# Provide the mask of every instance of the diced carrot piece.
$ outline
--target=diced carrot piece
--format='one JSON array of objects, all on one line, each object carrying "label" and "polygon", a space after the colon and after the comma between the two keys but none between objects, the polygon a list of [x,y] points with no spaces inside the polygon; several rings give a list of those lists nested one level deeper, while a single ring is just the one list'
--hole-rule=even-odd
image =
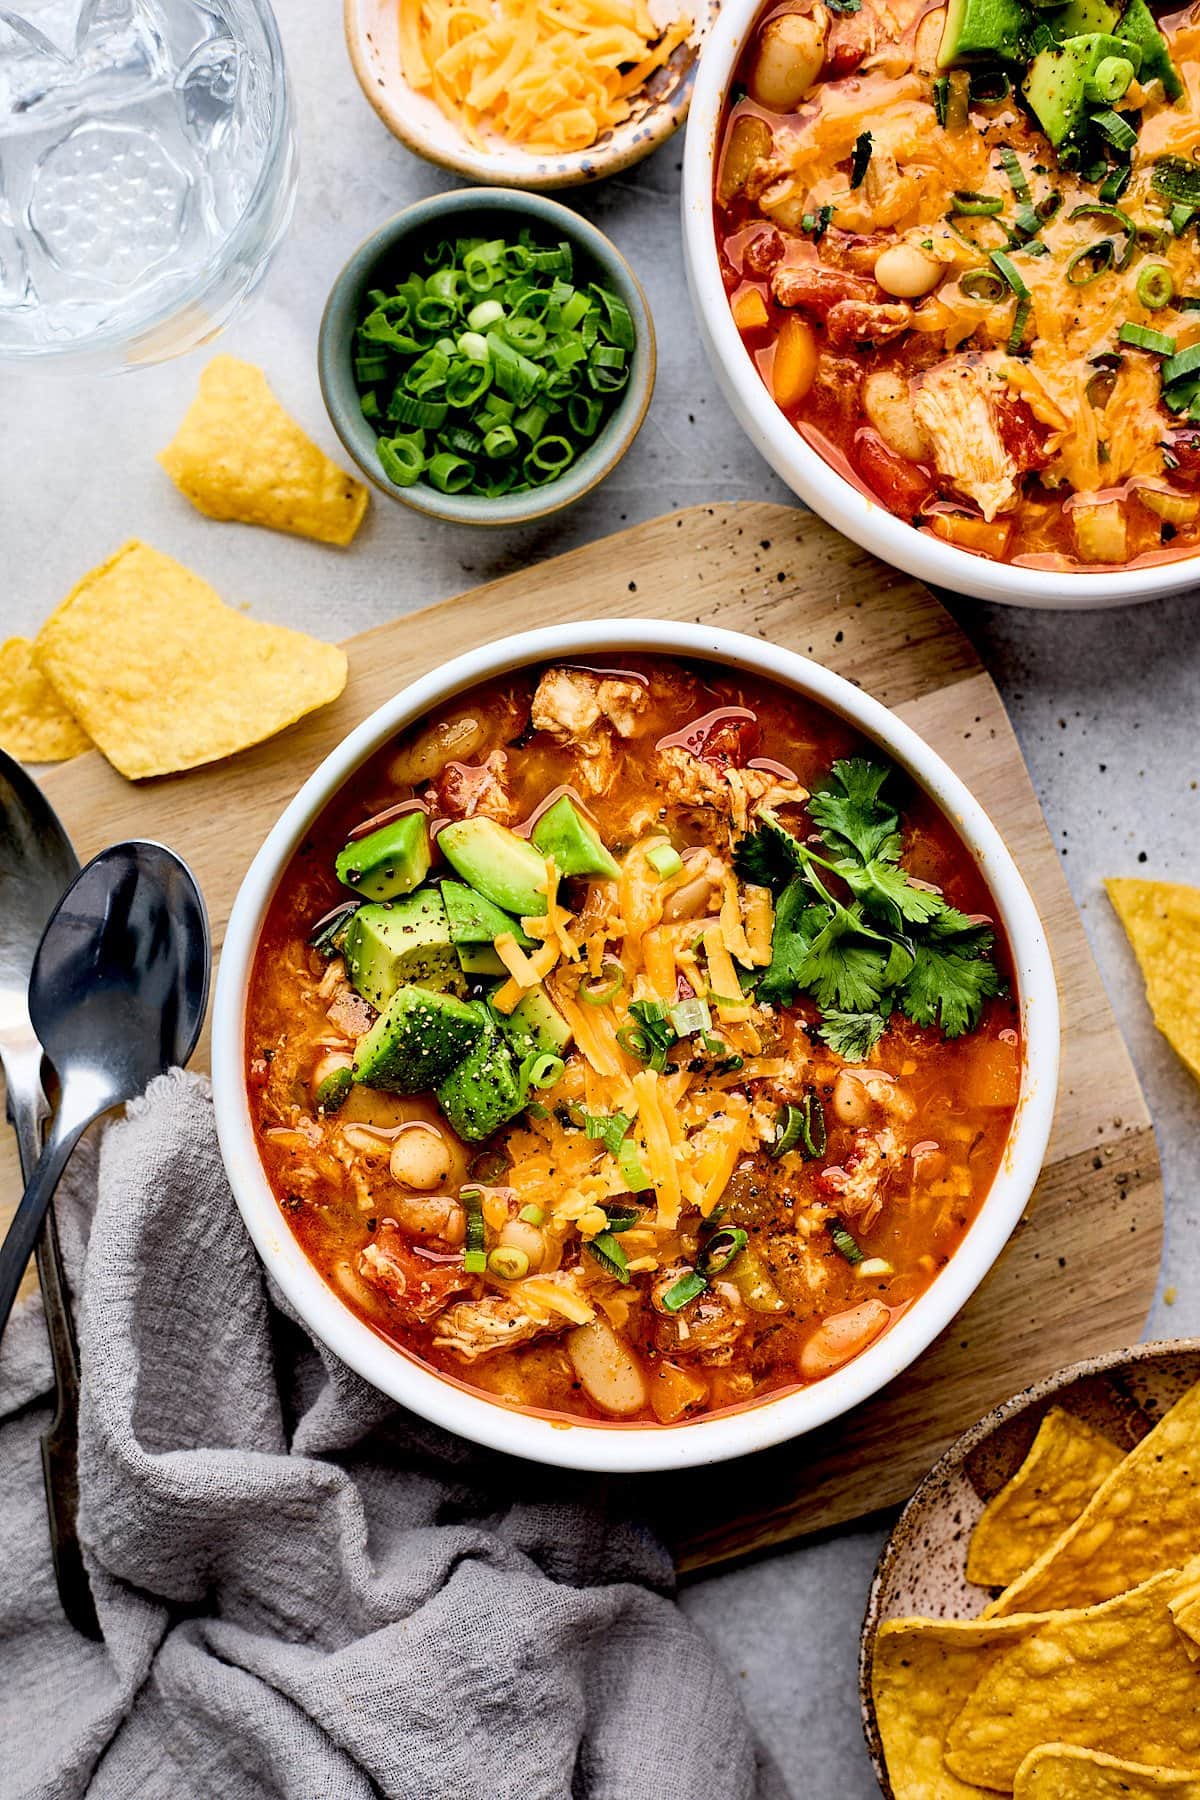
[{"label": "diced carrot piece", "polygon": [[1002,1039],[980,1039],[970,1047],[962,1080],[962,1101],[965,1106],[983,1108],[1014,1108],[1019,1100],[1020,1080],[1020,1059],[1018,1045]]},{"label": "diced carrot piece", "polygon": [[769,324],[769,316],[766,304],[760,291],[756,288],[750,287],[739,293],[732,303],[732,310],[735,323],[741,333],[763,329]]},{"label": "diced carrot piece", "polygon": [[816,375],[817,349],[813,330],[805,320],[794,314],[786,319],[777,338],[771,373],[772,392],[777,404],[784,410],[791,410],[803,400],[811,388]]},{"label": "diced carrot piece", "polygon": [[928,519],[932,530],[946,541],[966,549],[1001,560],[1006,553],[1011,532],[1011,520],[998,519],[989,522],[981,518],[962,514],[935,514]]},{"label": "diced carrot piece", "polygon": [[660,1424],[670,1424],[676,1422],[690,1409],[702,1404],[708,1396],[707,1382],[667,1361],[659,1361],[654,1365],[649,1381],[651,1407]]}]

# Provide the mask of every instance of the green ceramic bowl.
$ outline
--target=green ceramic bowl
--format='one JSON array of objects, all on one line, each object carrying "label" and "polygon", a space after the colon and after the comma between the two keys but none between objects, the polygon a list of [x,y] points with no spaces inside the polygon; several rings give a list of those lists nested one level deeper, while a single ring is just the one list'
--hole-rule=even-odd
[{"label": "green ceramic bowl", "polygon": [[[654,386],[656,355],[653,323],[643,291],[624,258],[600,231],[566,207],[543,196],[506,189],[484,188],[451,192],[420,201],[383,224],[358,247],[335,280],[325,308],[319,335],[319,375],[326,407],[339,438],[366,478],[385,494],[427,514],[455,522],[494,526],[511,525],[543,517],[576,501],[612,472],[636,436],[646,413]],[[594,280],[617,294],[631,312],[636,340],[629,379],[616,407],[594,439],[560,477],[540,487],[495,498],[443,493],[423,480],[403,489],[389,481],[378,460],[375,431],[363,416],[353,370],[353,341],[366,293],[421,267],[420,253],[425,243],[460,236],[512,236],[524,225],[551,241],[569,240],[575,256],[575,280]]]}]

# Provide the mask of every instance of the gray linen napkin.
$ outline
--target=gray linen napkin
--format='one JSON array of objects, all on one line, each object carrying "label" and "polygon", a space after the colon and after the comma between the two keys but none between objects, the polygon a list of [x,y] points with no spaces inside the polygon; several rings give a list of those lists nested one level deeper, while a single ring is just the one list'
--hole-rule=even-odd
[{"label": "gray linen napkin", "polygon": [[88,1645],[61,1621],[50,1568],[38,1455],[49,1378],[40,1305],[28,1302],[14,1317],[0,1357],[0,1793],[4,1800],[193,1800],[349,1800],[378,1795],[426,1800],[774,1800],[787,1790],[753,1740],[732,1683],[706,1640],[673,1605],[668,1557],[625,1511],[630,1491],[480,1452],[397,1409],[313,1341],[267,1287],[222,1173],[206,1084],[175,1072],[84,1150],[60,1213],[69,1262],[79,1267],[91,1211],[80,1324],[85,1389],[81,1433],[81,1527],[106,1643]]}]

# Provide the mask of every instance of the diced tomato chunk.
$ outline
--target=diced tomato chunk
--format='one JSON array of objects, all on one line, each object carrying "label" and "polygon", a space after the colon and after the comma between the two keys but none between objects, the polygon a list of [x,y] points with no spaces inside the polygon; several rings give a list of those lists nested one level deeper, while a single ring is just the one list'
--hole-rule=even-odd
[{"label": "diced tomato chunk", "polygon": [[838,80],[856,72],[872,46],[873,28],[867,15],[861,11],[856,14],[839,17],[834,22],[828,37],[822,78],[827,81]]},{"label": "diced tomato chunk", "polygon": [[864,427],[857,432],[854,441],[854,458],[860,474],[888,509],[899,516],[912,518],[931,497],[935,486],[932,476],[922,465],[911,463],[890,450],[877,431]]},{"label": "diced tomato chunk", "polygon": [[995,403],[998,431],[1005,448],[1022,473],[1042,468],[1051,460],[1051,453],[1045,445],[1051,429],[1037,420],[1027,402],[1021,397],[1004,396]]},{"label": "diced tomato chunk", "polygon": [[772,294],[777,303],[785,307],[797,307],[823,320],[835,305],[849,300],[869,301],[878,297],[879,289],[873,280],[867,280],[848,271],[824,268],[811,264],[779,266],[772,275]]},{"label": "diced tomato chunk", "polygon": [[1162,440],[1169,453],[1167,471],[1174,480],[1187,484],[1200,481],[1200,426],[1196,425],[1166,427]]},{"label": "diced tomato chunk", "polygon": [[743,265],[749,274],[760,277],[768,275],[784,256],[785,246],[781,233],[773,227],[768,227],[754,236],[745,247],[743,254]]},{"label": "diced tomato chunk", "polygon": [[829,342],[838,349],[864,344],[884,344],[900,336],[910,328],[913,317],[913,307],[903,302],[871,303],[854,300],[841,302],[832,307],[826,317],[826,328]]},{"label": "diced tomato chunk", "polygon": [[714,721],[697,753],[700,760],[719,766],[742,767],[757,750],[761,736],[761,728],[756,720],[732,718]]}]

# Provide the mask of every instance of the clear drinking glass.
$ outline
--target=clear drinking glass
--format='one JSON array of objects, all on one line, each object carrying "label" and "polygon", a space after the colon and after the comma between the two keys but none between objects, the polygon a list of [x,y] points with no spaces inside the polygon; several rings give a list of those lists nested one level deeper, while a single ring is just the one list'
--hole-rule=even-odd
[{"label": "clear drinking glass", "polygon": [[0,359],[71,357],[109,368],[139,365],[180,353],[214,335],[261,277],[289,219],[295,192],[295,160],[285,68],[275,20],[266,0],[0,0]]}]

